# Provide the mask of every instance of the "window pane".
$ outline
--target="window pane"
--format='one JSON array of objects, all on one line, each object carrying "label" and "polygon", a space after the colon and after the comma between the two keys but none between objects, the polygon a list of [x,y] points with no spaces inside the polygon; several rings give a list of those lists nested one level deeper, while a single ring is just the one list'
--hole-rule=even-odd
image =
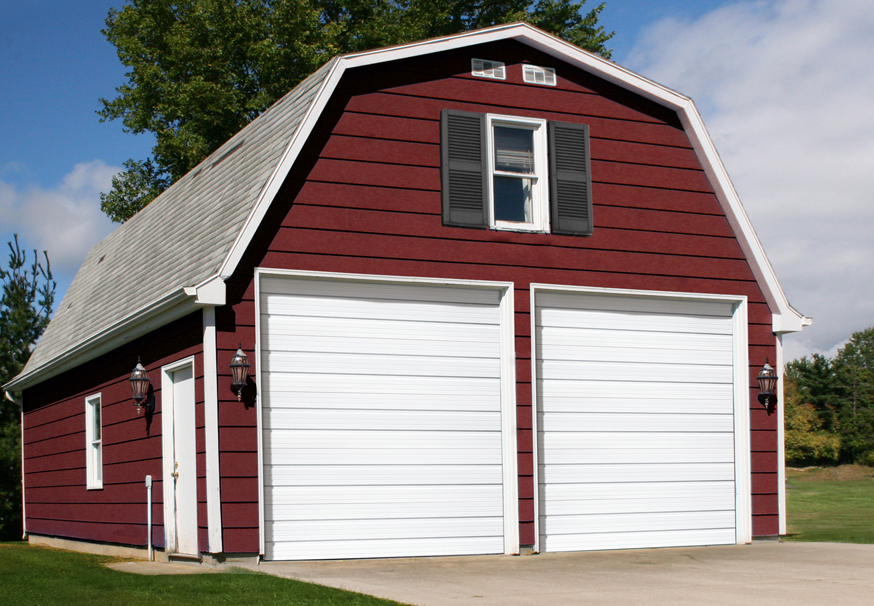
[{"label": "window pane", "polygon": [[495,169],[499,171],[526,173],[534,173],[533,130],[498,126],[494,126],[495,150]]},{"label": "window pane", "polygon": [[528,223],[532,223],[531,209],[532,179],[495,176],[493,182],[495,220]]},{"label": "window pane", "polygon": [[93,414],[92,415],[93,423],[92,440],[95,442],[100,441],[101,437],[101,410],[100,401],[96,400],[91,402]]}]

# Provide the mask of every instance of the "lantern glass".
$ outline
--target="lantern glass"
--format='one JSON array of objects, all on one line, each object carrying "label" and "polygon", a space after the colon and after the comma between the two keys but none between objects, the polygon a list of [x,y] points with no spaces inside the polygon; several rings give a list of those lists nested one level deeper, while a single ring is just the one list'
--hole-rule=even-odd
[{"label": "lantern glass", "polygon": [[138,358],[138,363],[134,369],[129,380],[132,388],[132,396],[136,405],[138,406],[147,399],[150,382],[147,371],[142,365]]},{"label": "lantern glass", "polygon": [[233,386],[238,390],[238,394],[246,384],[248,376],[248,371],[251,366],[246,355],[243,351],[240,345],[231,362],[230,367],[232,372],[233,382]]},{"label": "lantern glass", "polygon": [[757,376],[757,380],[759,387],[760,394],[775,394],[778,378],[775,370],[766,360],[766,363]]}]

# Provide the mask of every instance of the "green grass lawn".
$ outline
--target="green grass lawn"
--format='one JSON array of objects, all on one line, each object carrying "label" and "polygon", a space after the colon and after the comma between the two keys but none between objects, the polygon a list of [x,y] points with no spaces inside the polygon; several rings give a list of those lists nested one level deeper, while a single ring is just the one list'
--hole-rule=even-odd
[{"label": "green grass lawn", "polygon": [[860,466],[843,466],[834,468],[787,469],[788,489],[787,493],[788,527],[789,536],[785,540],[824,542],[874,543],[874,469]]},{"label": "green grass lawn", "polygon": [[24,543],[0,543],[0,606],[67,606],[105,604],[116,604],[121,606],[158,605],[162,606],[220,604],[239,606],[271,605],[319,606],[332,605],[355,606],[398,606],[397,602],[234,568],[227,574],[208,574],[145,576],[116,571],[107,568],[102,564],[120,559],[31,546]]}]

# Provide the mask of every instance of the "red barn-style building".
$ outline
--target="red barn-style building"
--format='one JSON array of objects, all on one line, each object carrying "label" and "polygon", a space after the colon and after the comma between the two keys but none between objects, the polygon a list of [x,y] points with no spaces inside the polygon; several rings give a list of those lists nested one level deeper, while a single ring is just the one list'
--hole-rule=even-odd
[{"label": "red barn-style building", "polygon": [[[408,45],[342,56],[328,62],[90,252],[26,367],[5,389],[22,392],[25,531],[30,540],[93,549],[145,548],[148,540],[145,475],[154,478],[151,540],[163,557],[305,559],[508,553],[744,543],[785,532],[781,401],[772,415],[757,402],[756,374],[767,360],[782,368],[781,335],[810,323],[789,305],[691,100],[526,24],[512,24]],[[154,411],[137,415],[128,378],[139,359],[149,374]],[[252,362],[239,402],[229,365],[239,345]]]}]

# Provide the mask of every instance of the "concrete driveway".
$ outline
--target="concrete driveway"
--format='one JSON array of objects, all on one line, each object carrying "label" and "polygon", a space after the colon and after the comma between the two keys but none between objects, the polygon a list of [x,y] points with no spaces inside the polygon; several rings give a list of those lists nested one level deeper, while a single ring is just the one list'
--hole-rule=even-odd
[{"label": "concrete driveway", "polygon": [[750,545],[552,554],[529,556],[489,556],[302,562],[269,562],[245,567],[253,570],[374,595],[416,605],[436,606],[469,604],[487,606],[590,604],[602,606],[755,605],[778,606],[782,605],[871,606],[874,602],[874,545],[819,543],[784,543],[764,540]]}]

